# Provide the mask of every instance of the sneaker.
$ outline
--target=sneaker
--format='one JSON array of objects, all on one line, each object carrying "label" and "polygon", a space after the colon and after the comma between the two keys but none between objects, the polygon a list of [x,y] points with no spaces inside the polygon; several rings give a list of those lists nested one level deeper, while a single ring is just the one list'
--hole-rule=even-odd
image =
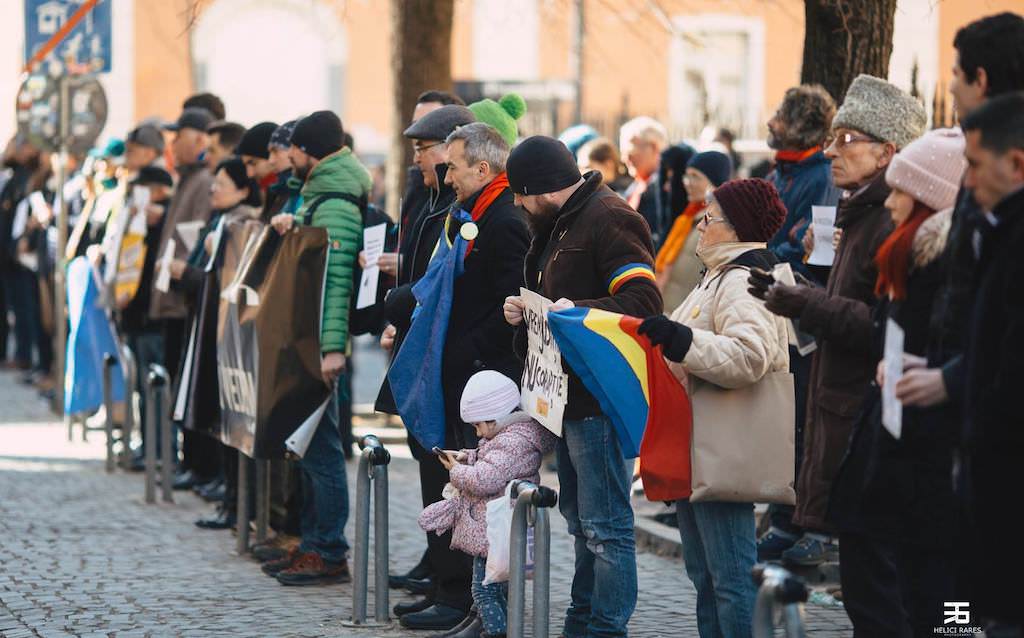
[{"label": "sneaker", "polygon": [[782,552],[781,557],[783,562],[790,565],[808,567],[817,566],[827,562],[834,562],[838,560],[838,545],[828,537],[815,534],[805,533],[793,546]]},{"label": "sneaker", "polygon": [[306,552],[298,555],[290,567],[281,571],[277,575],[278,583],[289,586],[302,586],[345,583],[351,580],[346,560],[335,563],[325,561],[317,552]]},{"label": "sneaker", "polygon": [[282,571],[290,567],[298,556],[298,550],[297,547],[287,553],[287,555],[279,559],[264,562],[261,568],[264,573],[271,577],[275,577]]},{"label": "sneaker", "polygon": [[782,558],[782,554],[796,543],[799,537],[785,532],[775,527],[770,527],[768,531],[757,540],[757,554],[759,562],[778,560]]}]

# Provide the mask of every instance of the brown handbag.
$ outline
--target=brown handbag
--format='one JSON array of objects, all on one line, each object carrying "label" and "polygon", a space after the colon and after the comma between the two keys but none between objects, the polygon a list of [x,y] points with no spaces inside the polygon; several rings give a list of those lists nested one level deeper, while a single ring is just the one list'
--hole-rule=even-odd
[{"label": "brown handbag", "polygon": [[755,383],[738,389],[726,389],[691,376],[691,400],[693,416],[691,452],[692,488],[691,502],[737,502],[794,504],[795,402],[793,375],[788,372],[771,372]]}]

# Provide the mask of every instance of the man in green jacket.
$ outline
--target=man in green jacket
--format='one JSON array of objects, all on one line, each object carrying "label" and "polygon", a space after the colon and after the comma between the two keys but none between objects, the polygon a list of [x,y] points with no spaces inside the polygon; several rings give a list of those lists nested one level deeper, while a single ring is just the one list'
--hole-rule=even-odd
[{"label": "man in green jacket", "polygon": [[291,140],[290,157],[295,177],[302,180],[303,205],[295,214],[283,213],[274,217],[271,224],[282,234],[288,233],[295,224],[326,228],[329,240],[329,253],[323,300],[320,346],[322,355],[321,372],[326,383],[333,388],[329,405],[301,463],[304,477],[304,502],[301,525],[302,541],[297,551],[283,560],[264,564],[264,570],[285,585],[308,585],[349,581],[346,557],[348,546],[343,534],[349,508],[345,464],[338,427],[339,390],[344,388],[350,307],[353,302],[353,269],[361,246],[362,218],[359,207],[340,195],[362,198],[370,192],[372,182],[368,171],[343,143],[343,131],[340,119],[331,111],[317,111],[296,123]]}]

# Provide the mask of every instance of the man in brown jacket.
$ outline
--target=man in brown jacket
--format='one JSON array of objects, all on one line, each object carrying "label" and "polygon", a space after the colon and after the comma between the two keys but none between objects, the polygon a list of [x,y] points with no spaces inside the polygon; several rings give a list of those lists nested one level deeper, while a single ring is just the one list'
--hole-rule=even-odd
[{"label": "man in brown jacket", "polygon": [[[836,225],[842,233],[826,288],[773,284],[765,292],[766,307],[777,314],[798,320],[800,329],[815,336],[819,344],[812,363],[808,398],[803,461],[797,483],[797,501],[794,522],[810,531],[783,555],[783,561],[799,565],[815,565],[835,557],[836,551],[826,517],[832,482],[843,458],[853,426],[874,375],[877,362],[872,345],[872,310],[876,302],[875,287],[877,272],[873,257],[893,228],[890,213],[883,205],[890,191],[884,179],[885,170],[897,151],[924,133],[927,114],[918,101],[895,86],[872,76],[862,75],[853,81],[832,124],[833,133],[824,154],[833,162],[831,168],[834,184],[845,191],[837,212]],[[757,290],[757,278],[752,276],[751,282]]]},{"label": "man in brown jacket", "polygon": [[[168,207],[158,246],[158,259],[162,258],[173,240],[173,258],[184,260],[188,258],[190,249],[179,229],[179,225],[198,222],[192,237],[196,237],[211,215],[211,203],[210,192],[213,180],[212,175],[200,158],[209,145],[209,137],[206,130],[214,118],[205,108],[186,107],[176,122],[164,127],[175,132],[172,147],[178,179],[175,192]],[[164,364],[170,373],[176,377],[184,343],[186,319],[188,312],[184,293],[173,288],[161,290],[159,285],[160,277],[155,275],[149,310],[151,320],[161,322],[164,336]],[[175,489],[187,489],[196,483],[211,479],[216,467],[216,458],[212,458],[209,463],[200,463],[190,451],[196,448],[193,438],[200,435],[187,432],[184,449],[186,466],[175,480]]]},{"label": "man in brown jacket", "polygon": [[[651,231],[642,217],[605,185],[597,170],[581,177],[572,153],[559,141],[538,135],[524,141],[513,150],[506,166],[516,204],[526,209],[533,237],[525,262],[526,287],[556,301],[551,309],[585,306],[638,317],[662,313],[662,301],[654,279]],[[570,370],[567,404],[557,453],[560,488],[559,507],[575,540],[576,568],[563,634],[570,638],[595,635],[626,636],[626,627],[636,603],[637,589],[633,514],[629,500],[632,463],[626,463],[612,423],[577,375]],[[504,306],[506,321],[515,326],[522,324],[524,305],[520,297],[510,296]],[[517,344],[526,344],[525,330],[517,330]]]}]

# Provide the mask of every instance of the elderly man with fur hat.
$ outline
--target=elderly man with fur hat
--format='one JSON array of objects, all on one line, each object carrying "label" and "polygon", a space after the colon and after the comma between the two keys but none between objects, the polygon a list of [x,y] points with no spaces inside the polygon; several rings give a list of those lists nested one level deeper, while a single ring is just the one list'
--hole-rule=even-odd
[{"label": "elderly man with fur hat", "polygon": [[894,228],[884,203],[891,190],[885,179],[886,170],[898,151],[924,133],[927,118],[923,106],[914,98],[885,80],[862,74],[853,81],[832,123],[832,135],[824,151],[831,162],[832,181],[844,191],[837,210],[836,225],[843,232],[826,288],[773,282],[771,275],[754,271],[751,277],[752,293],[765,299],[768,310],[799,321],[800,329],[815,336],[818,346],[811,365],[803,459],[797,486],[797,499],[794,524],[822,532],[807,532],[782,557],[791,564],[816,564],[835,557],[837,550],[826,515],[832,483],[847,448],[848,440],[874,374],[877,361],[872,350],[872,310],[876,304],[875,285],[879,274],[873,257]]}]

